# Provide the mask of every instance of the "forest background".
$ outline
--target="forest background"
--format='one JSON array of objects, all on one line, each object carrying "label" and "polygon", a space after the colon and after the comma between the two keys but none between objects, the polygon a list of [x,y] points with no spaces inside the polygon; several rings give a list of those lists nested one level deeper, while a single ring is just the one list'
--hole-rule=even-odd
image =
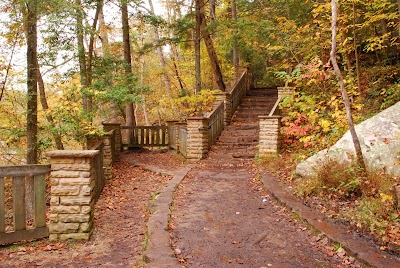
[{"label": "forest background", "polygon": [[[25,149],[33,144],[38,150],[38,162],[43,161],[43,152],[54,148],[65,149],[84,146],[86,136],[101,134],[101,121],[114,121],[130,125],[164,124],[168,120],[181,120],[185,117],[206,112],[212,102],[212,91],[224,89],[224,84],[232,80],[237,66],[249,67],[253,74],[256,86],[269,87],[288,85],[296,87],[296,96],[285,100],[282,105],[292,109],[283,128],[285,151],[302,151],[301,158],[332,144],[348,129],[345,111],[338,84],[329,61],[331,42],[331,1],[290,0],[254,1],[231,0],[191,1],[168,0],[158,3],[163,12],[156,13],[152,1],[55,0],[39,1],[5,0],[0,5],[1,22],[0,87],[0,164],[17,164],[31,161]],[[339,3],[337,59],[343,72],[355,119],[358,123],[400,100],[399,86],[400,0],[376,0],[370,1],[346,0]],[[37,127],[37,140],[32,142],[29,134],[36,126],[30,126],[32,109],[29,103],[36,98],[36,91],[38,98]],[[29,25],[36,26],[37,62],[29,67],[29,42],[33,41]],[[209,57],[209,48],[203,40],[212,42],[216,58]],[[28,64],[20,64],[17,58],[27,55]],[[220,68],[221,78],[215,70],[215,61]],[[27,76],[27,69],[39,71]],[[32,86],[32,74],[35,79]]]}]

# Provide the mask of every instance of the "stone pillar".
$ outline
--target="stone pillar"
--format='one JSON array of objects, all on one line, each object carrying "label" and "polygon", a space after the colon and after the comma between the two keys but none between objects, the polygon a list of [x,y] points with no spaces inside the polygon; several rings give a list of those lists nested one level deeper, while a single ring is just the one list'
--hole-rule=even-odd
[{"label": "stone pillar", "polygon": [[280,132],[281,120],[282,116],[259,116],[260,131],[259,134],[259,157],[262,158],[275,154],[279,153],[281,145],[281,136]]},{"label": "stone pillar", "polygon": [[97,150],[78,150],[74,151],[66,150],[50,151],[46,155],[50,158],[51,168],[50,177],[51,181],[49,226],[50,241],[72,239],[74,240],[89,239],[92,229],[93,221],[94,195],[93,191],[95,182],[95,175],[94,162],[95,156],[100,152]]},{"label": "stone pillar", "polygon": [[103,122],[103,128],[106,133],[112,130],[114,130],[115,146],[115,150],[114,161],[119,161],[120,157],[120,154],[122,150],[122,144],[121,125],[118,123],[109,123]]},{"label": "stone pillar", "polygon": [[295,94],[294,93],[295,88],[293,87],[277,87],[278,93],[278,98],[281,97],[287,96],[291,96]]},{"label": "stone pillar", "polygon": [[230,93],[224,92],[220,92],[215,94],[217,102],[224,102],[224,126],[228,125],[230,124],[232,115],[231,114],[231,106],[232,106],[230,102],[231,102],[230,97],[231,96]]},{"label": "stone pillar", "polygon": [[187,118],[187,159],[194,160],[200,160],[205,158],[208,154],[209,142],[208,136],[209,131],[208,126],[209,123],[207,118],[197,117]]},{"label": "stone pillar", "polygon": [[115,152],[113,152],[113,146],[114,148],[115,150],[115,144],[113,145],[113,142],[115,142],[115,131],[109,131],[104,137],[103,142],[104,146],[103,151],[103,165],[104,177],[106,182],[111,182],[112,180],[112,170],[113,164],[115,160]]}]

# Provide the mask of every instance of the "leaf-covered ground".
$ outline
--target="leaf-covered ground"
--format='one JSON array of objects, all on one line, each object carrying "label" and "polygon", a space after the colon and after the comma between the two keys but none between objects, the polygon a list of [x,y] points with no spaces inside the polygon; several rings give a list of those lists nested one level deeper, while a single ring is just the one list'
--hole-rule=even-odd
[{"label": "leaf-covered ground", "polygon": [[153,195],[170,177],[141,169],[129,163],[134,161],[149,162],[175,169],[183,163],[169,153],[153,153],[149,150],[141,153],[127,153],[123,155],[121,161],[114,166],[114,179],[111,184],[106,184],[101,196],[95,207],[95,229],[90,241],[82,242],[63,242],[53,243],[45,240],[4,247],[0,247],[0,267],[109,267],[133,267],[140,259],[146,231],[146,223],[149,216],[147,209],[148,202],[152,199]]},{"label": "leaf-covered ground", "polygon": [[[315,235],[298,219],[294,218],[287,210],[268,197],[257,178],[259,168],[253,160],[245,163],[200,163],[187,176],[176,192],[171,225],[171,232],[174,237],[173,248],[183,267],[244,267],[245,263],[253,267],[261,267],[279,264],[284,265],[279,267],[313,267],[360,267],[356,260],[348,255],[339,245],[333,245],[323,236]],[[0,267],[147,267],[141,259],[142,250],[146,239],[146,223],[149,217],[148,204],[160,187],[172,178],[160,172],[151,172],[134,165],[144,163],[166,170],[175,171],[184,165],[183,159],[172,152],[141,151],[143,152],[126,152],[114,167],[114,181],[106,185],[95,209],[95,228],[91,241],[81,242],[62,242],[54,243],[44,240],[0,248]],[[198,215],[190,213],[194,210],[206,215],[206,222],[200,220]],[[267,198],[268,206],[263,208],[259,200],[263,197]],[[214,250],[204,238],[210,237],[216,246]],[[198,266],[202,261],[201,253],[209,261],[203,266]],[[226,195],[228,197],[222,202],[218,198]],[[266,259],[267,252],[271,259]],[[200,233],[194,235],[193,230]],[[252,259],[247,259],[249,253]]]}]

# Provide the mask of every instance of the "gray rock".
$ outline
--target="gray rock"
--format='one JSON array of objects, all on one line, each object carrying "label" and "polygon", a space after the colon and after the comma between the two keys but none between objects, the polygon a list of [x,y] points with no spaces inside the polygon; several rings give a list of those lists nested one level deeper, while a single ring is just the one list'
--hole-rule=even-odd
[{"label": "gray rock", "polygon": [[[365,162],[368,168],[372,170],[383,171],[387,174],[400,177],[400,102],[399,102],[373,117],[359,124],[355,127],[359,139]],[[329,160],[334,160],[347,165],[351,164],[355,157],[355,150],[349,130],[335,145],[328,149],[322,150],[315,155],[298,164],[296,168],[296,173],[302,177],[312,177],[316,176],[318,169]]]}]

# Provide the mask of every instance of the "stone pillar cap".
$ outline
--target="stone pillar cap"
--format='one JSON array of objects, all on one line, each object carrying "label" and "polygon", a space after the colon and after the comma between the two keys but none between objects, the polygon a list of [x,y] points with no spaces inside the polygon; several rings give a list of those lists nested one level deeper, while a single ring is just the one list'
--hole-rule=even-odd
[{"label": "stone pillar cap", "polygon": [[89,157],[93,157],[99,153],[99,150],[54,150],[56,151],[51,151],[46,153],[46,156],[52,158],[78,158]]}]

